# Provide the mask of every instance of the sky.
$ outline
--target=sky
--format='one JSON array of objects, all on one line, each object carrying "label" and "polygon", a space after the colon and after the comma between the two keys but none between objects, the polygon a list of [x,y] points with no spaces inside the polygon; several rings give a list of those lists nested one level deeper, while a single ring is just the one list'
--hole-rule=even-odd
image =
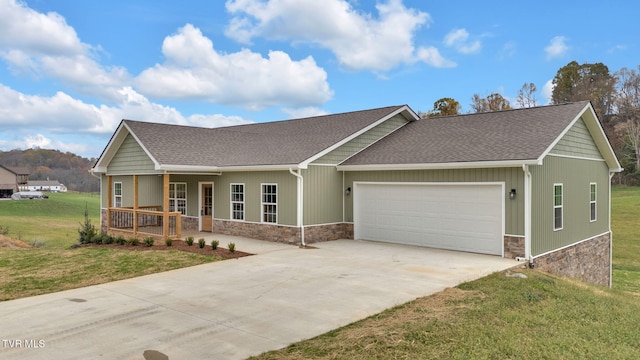
[{"label": "sky", "polygon": [[281,120],[407,104],[416,112],[432,110],[436,100],[449,96],[461,103],[463,112],[469,112],[472,95],[502,94],[515,108],[517,94],[525,83],[535,83],[537,104],[548,105],[555,73],[571,61],[606,64],[612,74],[624,67],[636,70],[640,64],[640,34],[636,27],[640,4],[635,1],[562,1],[508,2],[504,1],[342,0],[181,0],[121,0],[99,1],[67,0],[0,0],[0,151],[31,148],[54,149],[97,159],[122,119],[210,127]]}]

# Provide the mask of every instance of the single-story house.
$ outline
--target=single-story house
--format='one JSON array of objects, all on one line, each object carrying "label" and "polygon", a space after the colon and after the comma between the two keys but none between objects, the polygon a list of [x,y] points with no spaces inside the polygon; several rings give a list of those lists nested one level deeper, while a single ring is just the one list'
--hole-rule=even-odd
[{"label": "single-story house", "polygon": [[28,169],[24,167],[16,167],[0,165],[0,198],[10,198],[14,192],[18,192],[22,190],[26,190],[29,176],[30,173]]},{"label": "single-story house", "polygon": [[530,266],[608,286],[611,283],[610,177],[622,169],[589,101],[549,106],[423,119],[406,105],[291,120],[216,128],[202,128],[123,120],[91,171],[101,177],[102,231],[180,237],[183,231],[204,231],[301,244],[344,238],[389,242],[496,255],[527,261]]},{"label": "single-story house", "polygon": [[67,190],[66,185],[62,184],[57,180],[33,180],[28,182],[28,191],[40,191],[61,192],[66,192]]}]

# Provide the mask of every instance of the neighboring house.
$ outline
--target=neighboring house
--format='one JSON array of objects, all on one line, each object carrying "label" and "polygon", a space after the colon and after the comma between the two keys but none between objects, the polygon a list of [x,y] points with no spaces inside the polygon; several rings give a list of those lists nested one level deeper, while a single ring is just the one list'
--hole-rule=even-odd
[{"label": "neighboring house", "polygon": [[10,198],[14,192],[18,192],[22,190],[26,190],[28,181],[29,173],[29,169],[22,167],[13,167],[0,165],[0,198]]},{"label": "neighboring house", "polygon": [[33,180],[28,182],[28,191],[39,191],[60,192],[66,192],[67,190],[66,186],[62,184],[57,180]]},{"label": "neighboring house", "polygon": [[284,121],[209,129],[123,120],[92,170],[101,177],[102,209],[102,231],[180,237],[182,231],[207,231],[291,243],[306,243],[343,238],[363,239],[489,254],[528,261],[534,267],[604,285],[611,285],[610,177],[622,170],[589,101],[550,106],[446,117],[421,119],[407,105]]}]

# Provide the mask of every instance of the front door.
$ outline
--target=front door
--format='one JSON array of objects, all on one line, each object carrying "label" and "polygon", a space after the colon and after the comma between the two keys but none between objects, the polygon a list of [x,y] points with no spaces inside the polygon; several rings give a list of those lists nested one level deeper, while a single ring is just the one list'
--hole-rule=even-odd
[{"label": "front door", "polygon": [[205,231],[212,232],[213,199],[213,184],[209,183],[202,183],[200,192],[201,196],[200,203],[201,207],[200,211],[201,231]]}]

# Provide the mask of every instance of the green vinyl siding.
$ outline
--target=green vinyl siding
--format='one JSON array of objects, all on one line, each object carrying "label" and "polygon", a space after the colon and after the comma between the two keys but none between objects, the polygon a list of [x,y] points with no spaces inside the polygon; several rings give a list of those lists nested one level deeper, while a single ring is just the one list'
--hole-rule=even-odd
[{"label": "green vinyl siding", "polygon": [[310,165],[307,170],[303,170],[304,184],[304,224],[309,225],[335,223],[343,221],[343,206],[342,204],[344,192],[342,185],[343,173],[336,170],[335,166],[316,166]]},{"label": "green vinyl siding", "polygon": [[127,135],[122,144],[108,166],[108,174],[144,174],[157,173],[154,163],[147,155],[142,148],[131,135]]},{"label": "green vinyl siding", "polygon": [[217,219],[223,219],[227,220],[231,219],[230,202],[231,183],[245,183],[245,221],[254,222],[261,222],[261,216],[262,212],[261,203],[261,184],[277,184],[277,223],[281,225],[286,225],[297,226],[297,178],[287,171],[258,171],[254,172],[229,172],[215,177],[214,184],[214,217]]},{"label": "green vinyl siding", "polygon": [[[465,169],[431,170],[383,171],[354,171],[345,173],[345,186],[354,189],[353,182],[470,182],[505,182],[505,233],[509,235],[524,235],[524,171],[520,168],[490,168],[486,169]],[[348,223],[353,221],[353,195],[345,197],[345,219]],[[509,193],[511,189],[516,189],[516,196],[514,200],[509,199]]]},{"label": "green vinyl siding", "polygon": [[550,153],[555,155],[568,156],[593,159],[603,159],[584,121],[580,118],[553,148]]},{"label": "green vinyl siding", "polygon": [[[604,161],[577,159],[554,156],[547,156],[541,166],[530,166],[532,177],[532,227],[531,231],[532,243],[532,255],[539,255],[609,231],[608,219],[609,215],[608,201],[609,187],[608,167]],[[562,229],[554,232],[554,205],[558,201],[554,193],[554,184],[562,184]],[[591,183],[596,183],[597,221],[591,221]]]},{"label": "green vinyl siding", "polygon": [[341,162],[397,129],[406,124],[409,121],[403,116],[398,114],[371,129],[318,159],[313,163],[320,164],[337,164]]}]

